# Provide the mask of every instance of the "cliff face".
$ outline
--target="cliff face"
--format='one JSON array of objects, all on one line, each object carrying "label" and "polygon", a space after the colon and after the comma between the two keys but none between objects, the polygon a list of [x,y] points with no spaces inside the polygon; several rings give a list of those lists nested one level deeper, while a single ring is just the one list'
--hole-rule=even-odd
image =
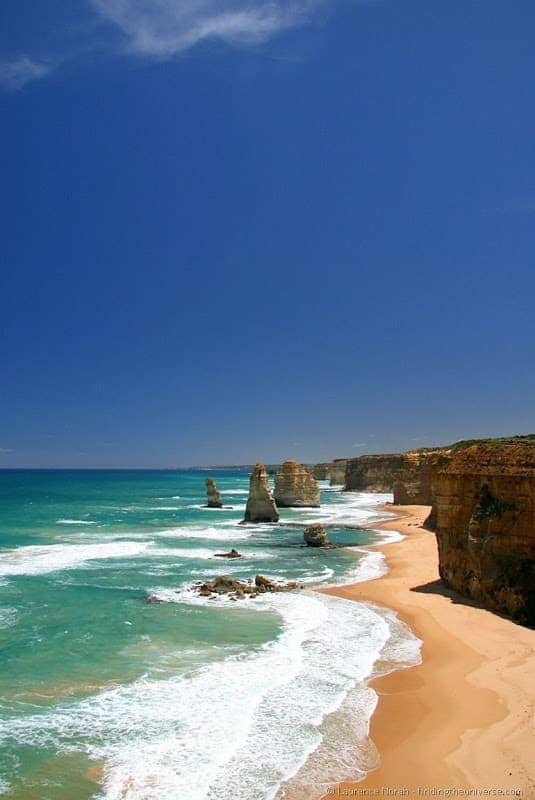
[{"label": "cliff face", "polygon": [[367,455],[347,460],[344,491],[367,491],[388,492],[393,490],[394,482],[402,467],[403,454],[384,454],[379,455]]},{"label": "cliff face", "polygon": [[316,480],[329,480],[331,485],[344,484],[345,482],[345,472],[348,459],[344,458],[339,458],[332,461],[319,463],[312,465],[310,465],[309,470]]},{"label": "cliff face", "polygon": [[394,477],[393,487],[394,505],[431,505],[433,501],[433,482],[434,476],[438,470],[446,466],[450,458],[450,451],[446,449],[435,449],[431,450],[419,450],[409,451],[403,454],[400,466]]},{"label": "cliff face", "polygon": [[314,479],[319,480],[328,480],[330,477],[330,462],[324,462],[322,463],[314,464],[309,466],[309,469]]},{"label": "cliff face", "polygon": [[394,504],[404,505],[409,504],[432,505],[432,481],[437,469],[448,463],[448,450],[444,449],[425,450],[421,449],[398,454],[374,455],[361,456],[347,461],[345,491],[367,491],[394,492]]},{"label": "cliff face", "polygon": [[250,482],[249,494],[246,507],[244,522],[278,522],[279,516],[268,483],[268,474],[263,464],[256,464],[252,471]]},{"label": "cliff face", "polygon": [[535,625],[535,441],[531,442],[491,443],[470,446],[458,452],[453,451],[450,463],[437,471],[433,479],[434,502],[432,515],[438,543],[440,576],[449,586],[484,604],[487,608],[504,613],[524,623]]},{"label": "cliff face", "polygon": [[348,459],[341,458],[339,459],[334,459],[329,465],[329,473],[330,485],[345,485],[345,474]]},{"label": "cliff face", "polygon": [[276,474],[274,496],[277,507],[320,507],[320,496],[318,484],[309,470],[301,464],[295,461],[286,461],[279,468]]}]

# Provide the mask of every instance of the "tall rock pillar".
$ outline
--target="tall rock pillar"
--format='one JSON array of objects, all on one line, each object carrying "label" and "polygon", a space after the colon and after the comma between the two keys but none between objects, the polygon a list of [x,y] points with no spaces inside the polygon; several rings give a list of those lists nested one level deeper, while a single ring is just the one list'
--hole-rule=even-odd
[{"label": "tall rock pillar", "polygon": [[268,483],[268,475],[264,464],[256,464],[253,469],[250,480],[249,494],[246,507],[244,522],[278,522],[279,516]]}]

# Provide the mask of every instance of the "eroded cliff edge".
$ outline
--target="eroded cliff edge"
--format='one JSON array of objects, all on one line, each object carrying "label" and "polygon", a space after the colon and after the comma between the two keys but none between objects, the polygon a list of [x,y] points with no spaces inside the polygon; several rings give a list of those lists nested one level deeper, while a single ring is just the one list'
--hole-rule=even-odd
[{"label": "eroded cliff edge", "polygon": [[429,448],[392,454],[367,455],[348,460],[345,477],[345,491],[364,491],[393,492],[395,505],[432,505],[432,487],[433,477],[437,469],[448,463],[451,451],[447,448]]},{"label": "eroded cliff edge", "polygon": [[489,609],[504,613],[525,624],[535,625],[535,436],[506,441],[497,440],[453,450],[449,463],[433,474],[433,503],[432,522],[438,541],[440,576],[446,584],[481,603]]},{"label": "eroded cliff edge", "polygon": [[309,470],[316,480],[329,480],[331,485],[344,485],[345,481],[346,469],[348,459],[344,458],[338,458],[329,462],[325,462],[309,465]]},{"label": "eroded cliff edge", "polygon": [[353,491],[389,492],[393,490],[394,483],[401,470],[403,461],[403,454],[399,453],[392,454],[365,455],[348,460],[346,467],[344,491]]},{"label": "eroded cliff edge", "polygon": [[535,434],[501,439],[461,441],[442,448],[423,448],[402,453],[367,455],[347,460],[344,490],[349,491],[393,492],[395,505],[432,505],[432,510],[425,526],[437,533],[440,576],[446,584],[490,609],[510,616],[522,623],[535,626]]}]

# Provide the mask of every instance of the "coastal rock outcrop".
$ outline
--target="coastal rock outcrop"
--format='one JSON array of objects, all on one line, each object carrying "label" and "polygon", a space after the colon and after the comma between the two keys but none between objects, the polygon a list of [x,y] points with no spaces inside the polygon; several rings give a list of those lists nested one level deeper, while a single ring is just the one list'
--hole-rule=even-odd
[{"label": "coastal rock outcrop", "polygon": [[237,558],[241,558],[242,556],[238,551],[233,548],[228,552],[224,553],[215,553],[214,555],[215,557],[233,559]]},{"label": "coastal rock outcrop", "polygon": [[214,479],[207,477],[205,480],[207,495],[207,508],[222,508],[222,503],[221,496],[217,489]]},{"label": "coastal rock outcrop", "polygon": [[320,507],[320,496],[319,487],[315,479],[309,470],[297,461],[285,461],[279,468],[275,477],[274,499],[278,507]]},{"label": "coastal rock outcrop", "polygon": [[503,613],[525,624],[535,625],[535,436],[510,440],[495,440],[454,450],[450,462],[436,472],[433,478],[434,503],[431,516],[438,542],[440,576],[446,584],[481,603],[489,609]]},{"label": "coastal rock outcrop", "polygon": [[217,596],[226,595],[233,599],[243,599],[248,596],[253,597],[266,593],[291,591],[301,587],[294,581],[284,583],[280,583],[261,575],[256,575],[254,582],[238,580],[227,576],[222,575],[217,577],[211,581],[197,584],[193,587],[197,592],[201,596],[213,599],[217,598]]},{"label": "coastal rock outcrop", "polygon": [[259,463],[254,466],[251,474],[250,481],[249,495],[246,506],[245,516],[243,522],[278,522],[279,516],[268,483],[268,475],[265,466]]},{"label": "coastal rock outcrop", "polygon": [[314,547],[328,547],[330,544],[327,532],[325,528],[322,524],[315,524],[308,527],[304,531],[304,539],[307,546]]}]

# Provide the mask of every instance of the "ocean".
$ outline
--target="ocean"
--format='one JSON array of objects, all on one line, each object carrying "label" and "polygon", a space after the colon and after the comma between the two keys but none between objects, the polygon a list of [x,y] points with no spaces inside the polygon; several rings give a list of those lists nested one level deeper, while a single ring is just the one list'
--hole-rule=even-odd
[{"label": "ocean", "polygon": [[[335,780],[360,777],[376,763],[377,755],[366,733],[377,695],[366,683],[370,676],[419,661],[419,641],[391,611],[318,593],[314,588],[366,579],[384,572],[383,557],[365,546],[390,536],[369,530],[343,528],[368,524],[386,515],[380,508],[390,495],[341,492],[321,483],[321,509],[281,509],[281,525],[241,525],[250,478],[246,470],[132,471],[27,471],[0,471],[0,794],[11,800],[255,800],[319,797]],[[245,579],[259,574],[304,584],[303,590],[240,600],[199,598],[191,589],[192,583],[223,574]],[[352,548],[321,550],[303,547],[303,522],[327,522],[332,542]],[[214,476],[227,509],[206,510],[204,476]],[[244,557],[230,561],[214,556],[235,547]],[[149,594],[163,602],[148,604]]]}]

